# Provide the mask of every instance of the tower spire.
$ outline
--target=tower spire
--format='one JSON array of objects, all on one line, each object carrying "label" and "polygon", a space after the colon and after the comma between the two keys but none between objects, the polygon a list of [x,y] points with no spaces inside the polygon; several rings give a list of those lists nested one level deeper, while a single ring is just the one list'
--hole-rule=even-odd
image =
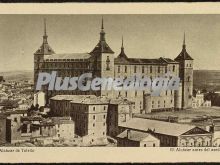
[{"label": "tower spire", "polygon": [[46,19],[44,17],[44,35],[46,36],[47,35],[46,28]]},{"label": "tower spire", "polygon": [[104,26],[104,21],[102,16],[101,30],[100,35],[100,41],[105,41],[105,37]]},{"label": "tower spire", "polygon": [[121,51],[118,57],[120,57],[127,58],[127,57],[124,51],[124,40],[122,35],[122,42],[121,47]]},{"label": "tower spire", "polygon": [[122,36],[122,44],[121,49],[124,49],[123,38],[123,34]]},{"label": "tower spire", "polygon": [[47,39],[48,35],[47,37],[46,24],[46,19],[44,17],[44,32],[43,39],[43,43],[47,43]]},{"label": "tower spire", "polygon": [[186,47],[185,40],[185,32],[184,32],[183,45],[183,49],[187,48]]},{"label": "tower spire", "polygon": [[103,16],[102,18],[102,22],[101,29],[104,29],[104,25]]}]

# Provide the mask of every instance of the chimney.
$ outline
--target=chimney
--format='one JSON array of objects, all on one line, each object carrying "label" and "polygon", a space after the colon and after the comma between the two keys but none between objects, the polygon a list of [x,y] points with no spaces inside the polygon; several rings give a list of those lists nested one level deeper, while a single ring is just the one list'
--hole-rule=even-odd
[{"label": "chimney", "polygon": [[131,130],[128,129],[127,132],[127,139],[129,139],[130,138]]}]

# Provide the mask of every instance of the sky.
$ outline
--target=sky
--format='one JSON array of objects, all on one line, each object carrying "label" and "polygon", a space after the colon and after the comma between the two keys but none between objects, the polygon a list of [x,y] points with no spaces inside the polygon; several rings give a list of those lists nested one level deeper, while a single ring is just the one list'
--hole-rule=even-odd
[{"label": "sky", "polygon": [[220,70],[220,15],[148,15],[150,14],[140,15],[134,15],[0,15],[0,72],[4,71],[25,70],[33,70],[33,59],[35,51],[39,48],[42,43],[43,27],[43,21],[45,17],[47,21],[47,31],[49,44],[56,53],[81,53],[90,52],[98,42],[102,16],[104,20],[104,27],[106,34],[106,41],[115,53],[115,57],[120,53],[121,39],[123,34],[125,51],[128,57],[139,58],[154,58],[165,57],[173,59],[181,52],[184,31],[186,35],[186,47],[187,51],[194,60],[194,69]]}]

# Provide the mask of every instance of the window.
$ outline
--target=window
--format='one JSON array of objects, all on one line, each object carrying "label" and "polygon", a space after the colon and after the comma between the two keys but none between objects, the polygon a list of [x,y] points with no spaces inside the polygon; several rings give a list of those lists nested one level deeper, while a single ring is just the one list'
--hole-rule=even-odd
[{"label": "window", "polygon": [[153,145],[154,148],[156,146],[154,142]]},{"label": "window", "polygon": [[158,68],[158,73],[160,73],[160,65]]},{"label": "window", "polygon": [[135,91],[135,96],[137,96],[137,91]]},{"label": "window", "polygon": [[127,73],[127,66],[125,66],[125,73]]},{"label": "window", "polygon": [[105,132],[103,132],[103,135],[105,135]]},{"label": "window", "polygon": [[95,120],[95,115],[93,115],[93,119]]},{"label": "window", "polygon": [[150,73],[152,73],[152,66],[150,66]]},{"label": "window", "polygon": [[127,97],[127,90],[125,93],[125,97]]},{"label": "window", "polygon": [[106,70],[110,70],[110,61],[109,56],[107,56],[106,65]]},{"label": "window", "polygon": [[136,73],[137,68],[138,67],[134,66],[134,73]]},{"label": "window", "polygon": [[93,123],[93,127],[95,127],[95,123]]},{"label": "window", "polygon": [[103,123],[103,126],[105,126],[105,123]]},{"label": "window", "polygon": [[144,66],[142,66],[142,73],[144,73]]},{"label": "window", "polygon": [[175,65],[173,65],[173,72],[175,72]]},{"label": "window", "polygon": [[105,114],[104,117],[103,115],[104,119],[106,118]]},{"label": "window", "polygon": [[174,100],[171,100],[171,104],[173,101]]},{"label": "window", "polygon": [[144,144],[144,147],[146,147],[146,144]]},{"label": "window", "polygon": [[93,111],[95,111],[95,107],[93,107]]},{"label": "window", "polygon": [[120,73],[120,66],[118,66],[118,73]]},{"label": "window", "polygon": [[167,65],[165,68],[165,73],[167,73]]},{"label": "window", "polygon": [[14,118],[14,122],[17,122],[17,118]]},{"label": "window", "polygon": [[104,110],[106,110],[106,106],[104,106]]},{"label": "window", "polygon": [[167,90],[166,92],[166,97],[167,95]]},{"label": "window", "polygon": [[188,83],[190,80],[190,76],[188,76],[187,79]]}]

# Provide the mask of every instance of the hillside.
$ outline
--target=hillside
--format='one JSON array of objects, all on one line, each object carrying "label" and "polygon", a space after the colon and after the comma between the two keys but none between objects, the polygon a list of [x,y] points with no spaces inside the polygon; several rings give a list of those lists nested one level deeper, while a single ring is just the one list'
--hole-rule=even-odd
[{"label": "hillside", "polygon": [[194,88],[204,89],[207,89],[208,91],[212,90],[216,91],[220,91],[220,70],[194,70],[194,74],[193,79],[194,77],[194,84],[193,82]]},{"label": "hillside", "polygon": [[3,76],[5,80],[10,81],[14,81],[29,80],[33,80],[33,71],[9,71],[5,72],[0,72],[0,76]]}]

